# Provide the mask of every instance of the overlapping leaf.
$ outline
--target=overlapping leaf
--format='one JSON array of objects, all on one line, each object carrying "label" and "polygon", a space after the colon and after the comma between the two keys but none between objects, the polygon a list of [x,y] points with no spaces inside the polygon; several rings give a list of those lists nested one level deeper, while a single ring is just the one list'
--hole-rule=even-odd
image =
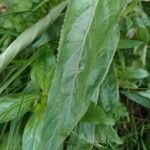
[{"label": "overlapping leaf", "polygon": [[[118,79],[116,74],[116,70],[114,66],[112,65],[102,85],[101,86],[99,96],[99,104],[108,115],[111,118],[118,120],[122,117],[124,117],[126,113],[123,109],[124,109],[122,105],[120,104],[119,99],[119,84]],[[95,131],[97,141],[100,143],[107,143],[107,141],[111,143],[111,142],[119,144],[120,144],[124,143],[122,141],[119,137],[116,130],[113,127],[113,125],[110,125],[108,124],[104,126],[103,124],[100,124],[96,126],[96,133]],[[121,113],[123,110],[123,114]],[[119,110],[120,109],[122,110]]]},{"label": "overlapping leaf", "polygon": [[52,53],[51,49],[48,49],[47,47],[43,50],[45,50],[37,61],[33,64],[31,74],[32,85],[34,86],[34,89],[40,92],[41,90],[41,95],[43,95],[38,103],[36,104],[34,113],[31,117],[26,126],[24,131],[22,143],[23,143],[23,150],[33,149],[32,150],[42,149],[43,148],[39,147],[41,141],[40,136],[41,135],[43,122],[44,110],[47,99],[47,94],[50,88],[54,73],[55,67],[55,59],[53,54]]}]

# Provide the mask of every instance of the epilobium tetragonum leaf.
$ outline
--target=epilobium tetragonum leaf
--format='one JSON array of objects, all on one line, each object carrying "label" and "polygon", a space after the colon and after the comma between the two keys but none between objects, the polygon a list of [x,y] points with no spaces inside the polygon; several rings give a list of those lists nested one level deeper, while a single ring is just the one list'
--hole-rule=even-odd
[{"label": "epilobium tetragonum leaf", "polygon": [[2,71],[19,52],[24,49],[28,46],[40,35],[56,20],[66,5],[66,2],[63,2],[57,6],[50,11],[48,15],[39,21],[24,32],[4,51],[0,56],[0,72]]},{"label": "epilobium tetragonum leaf", "polygon": [[117,1],[107,0],[102,1],[98,0],[70,0],[68,5],[68,9],[66,17],[61,36],[59,47],[58,62],[56,66],[56,71],[52,86],[49,95],[47,112],[46,112],[41,144],[43,144],[43,150],[54,149],[52,150],[57,150],[64,140],[82,117],[87,110],[89,106],[92,99],[93,91],[95,91],[100,85],[104,79],[108,71],[114,55],[118,42],[119,38],[118,27],[118,19],[123,9],[126,4],[126,0],[122,1],[118,0]]}]

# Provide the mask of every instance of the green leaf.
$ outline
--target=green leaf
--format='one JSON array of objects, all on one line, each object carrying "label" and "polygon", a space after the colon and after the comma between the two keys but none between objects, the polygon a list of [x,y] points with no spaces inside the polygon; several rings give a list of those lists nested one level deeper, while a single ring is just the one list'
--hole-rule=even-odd
[{"label": "green leaf", "polygon": [[62,16],[58,17],[58,18],[51,26],[49,30],[46,31],[48,32],[46,32],[38,39],[30,46],[34,47],[38,47],[50,41],[56,41],[57,39],[60,35],[63,23],[64,17],[65,16]]},{"label": "green leaf", "polygon": [[127,81],[121,80],[123,81],[119,81],[121,82],[119,83],[121,88],[128,89],[138,89],[138,85],[136,85],[136,83],[132,81]]},{"label": "green leaf", "polygon": [[99,124],[112,125],[114,124],[114,120],[108,117],[102,109],[97,105],[93,103],[91,103],[91,104],[87,111],[83,117],[81,121],[90,123]]},{"label": "green leaf", "polygon": [[137,39],[138,39],[146,43],[148,43],[150,38],[148,29],[145,27],[138,27],[137,30],[137,36],[136,34]]},{"label": "green leaf", "polygon": [[7,68],[6,67],[11,61],[20,51],[24,49],[28,46],[38,37],[44,32],[48,29],[49,26],[53,24],[53,23],[58,17],[66,5],[66,2],[62,2],[62,3],[52,9],[47,16],[40,20],[35,24],[21,34],[0,56],[0,73],[3,69]]},{"label": "green leaf", "polygon": [[91,0],[82,1],[78,0],[71,0],[68,5],[68,9],[64,25],[61,36],[59,47],[58,62],[56,68],[55,76],[53,82],[49,95],[48,103],[48,107],[46,113],[44,126],[43,131],[43,136],[41,144],[43,144],[43,149],[50,149],[57,150],[64,140],[70,133],[82,117],[87,110],[92,100],[92,96],[94,91],[100,86],[106,75],[108,71],[117,47],[118,42],[119,38],[118,25],[118,19],[120,14],[124,8],[126,1],[121,1],[119,0],[115,1],[109,0],[105,1]]},{"label": "green leaf", "polygon": [[108,142],[112,142],[118,144],[123,144],[123,142],[119,136],[118,135],[115,129],[111,126],[98,125],[96,128],[96,138],[98,142],[105,144]]},{"label": "green leaf", "polygon": [[[103,83],[100,88],[99,97],[99,104],[103,109],[103,111],[107,113],[107,118],[113,118],[113,119],[118,121],[121,118],[127,115],[126,111],[125,111],[126,109],[120,104],[119,99],[119,85],[116,72],[116,68],[112,65]],[[118,136],[117,132],[113,127],[112,125],[108,125],[108,124],[104,126],[104,125],[101,124],[96,126],[96,130],[95,132],[97,141],[101,143],[107,143],[108,141],[111,142],[118,144],[122,144],[123,143],[119,136]],[[115,124],[115,121],[114,122]]]},{"label": "green leaf", "polygon": [[138,92],[140,95],[149,99],[150,99],[150,90],[146,90],[148,91],[142,91]]},{"label": "green leaf", "polygon": [[99,104],[104,111],[105,113],[106,111],[107,115],[118,121],[119,121],[120,118],[125,117],[128,115],[126,108],[120,103],[119,98],[120,100],[119,95],[119,85],[116,72],[116,68],[112,65],[103,83],[100,88],[99,97]]},{"label": "green leaf", "polygon": [[[139,47],[134,49],[134,55],[138,55],[140,57],[140,61],[139,61],[141,65],[141,61],[142,62],[142,66],[145,66],[147,57],[147,53],[148,47],[147,45],[142,45]],[[137,63],[138,65],[138,62],[135,61],[134,63],[136,64]]]},{"label": "green leaf", "polygon": [[22,93],[20,94],[4,96],[0,97],[0,123],[8,122],[9,121],[15,119],[18,115],[18,117],[23,115],[25,113],[30,110],[30,108],[37,96],[36,94],[26,94]]},{"label": "green leaf", "polygon": [[43,112],[44,109],[43,105],[36,106],[38,107],[38,110],[36,110],[27,123],[23,134],[22,144],[23,142],[22,149],[23,150],[43,150],[41,149],[43,148],[39,147],[41,140],[42,136],[41,138],[41,134],[43,123],[43,117],[44,113]]},{"label": "green leaf", "polygon": [[121,49],[126,49],[131,48],[138,47],[144,43],[141,41],[135,40],[125,39],[121,39],[119,43],[119,46],[117,46]]},{"label": "green leaf", "polygon": [[5,81],[4,83],[0,88],[0,94],[15,80],[30,64],[31,66],[31,62],[32,64],[34,60],[35,61],[41,54],[42,53],[44,52],[42,51],[40,49],[34,53],[32,57],[27,60],[15,73],[8,79],[7,79],[6,83]]},{"label": "green leaf", "polygon": [[78,127],[77,128],[74,132],[75,133],[72,133],[71,137],[67,146],[67,150],[91,150],[94,145],[95,141],[95,125],[94,125],[90,123],[79,123]]},{"label": "green leaf", "polygon": [[17,118],[12,121],[11,120],[9,134],[7,144],[7,150],[22,150],[21,146],[23,145],[21,145],[22,135],[21,130],[22,126],[21,126],[24,120],[22,118],[24,117],[21,117]]},{"label": "green leaf", "polygon": [[119,85],[118,81],[115,67],[112,65],[103,83],[100,88],[99,97],[99,101],[100,105],[106,113],[107,112],[113,112],[114,108],[115,109],[119,102]]},{"label": "green leaf", "polygon": [[128,117],[127,107],[126,109],[125,105],[124,107],[122,103],[118,103],[118,104],[114,110],[113,114],[114,112],[114,117],[116,121],[116,122],[120,120],[121,118]]},{"label": "green leaf", "polygon": [[36,89],[40,91],[41,89],[43,93],[43,94],[47,94],[50,88],[52,80],[54,75],[55,67],[55,62],[56,64],[55,58],[52,52],[52,50],[47,47],[45,47],[43,48],[44,52],[40,56],[35,62],[32,67],[31,74],[31,79],[32,83]]},{"label": "green leaf", "polygon": [[149,90],[147,91],[136,92],[132,91],[123,91],[122,93],[125,95],[131,100],[147,108],[150,108],[150,91]]},{"label": "green leaf", "polygon": [[122,79],[120,80],[131,79],[142,79],[148,77],[149,75],[148,71],[144,70],[146,69],[138,68],[128,67],[124,70],[119,71],[121,70],[119,70],[118,75],[120,76],[118,77]]}]

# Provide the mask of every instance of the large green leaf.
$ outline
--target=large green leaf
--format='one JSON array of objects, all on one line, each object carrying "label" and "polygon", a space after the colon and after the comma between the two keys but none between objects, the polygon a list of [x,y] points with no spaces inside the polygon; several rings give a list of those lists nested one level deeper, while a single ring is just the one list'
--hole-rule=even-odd
[{"label": "large green leaf", "polygon": [[18,116],[18,117],[22,115],[28,111],[28,109],[29,111],[32,103],[33,105],[34,100],[36,100],[37,95],[35,94],[26,94],[22,93],[20,94],[5,96],[0,97],[0,123],[6,122],[14,119]]},{"label": "large green leaf", "polygon": [[104,79],[111,63],[116,49],[119,38],[118,27],[118,18],[125,5],[126,1],[114,0],[116,1],[108,0],[103,1],[95,0],[70,0],[66,17],[60,40],[58,60],[56,71],[52,86],[49,95],[48,104],[43,131],[42,138],[43,149],[47,150],[50,149],[57,150],[64,140],[82,117],[87,110],[89,106],[92,99],[93,92],[97,89]]}]

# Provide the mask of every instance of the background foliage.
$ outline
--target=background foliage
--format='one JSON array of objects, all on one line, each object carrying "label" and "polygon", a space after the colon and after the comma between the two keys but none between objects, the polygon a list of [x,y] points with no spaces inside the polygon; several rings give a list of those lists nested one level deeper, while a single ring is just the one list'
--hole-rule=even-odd
[{"label": "background foliage", "polygon": [[150,62],[150,0],[124,0],[120,2],[119,0],[107,0],[101,1],[93,0],[68,0],[68,4],[59,0],[1,0],[0,3],[0,150],[22,150],[63,149],[72,150],[109,149],[130,150],[134,149],[141,150],[149,150],[150,146]]}]

